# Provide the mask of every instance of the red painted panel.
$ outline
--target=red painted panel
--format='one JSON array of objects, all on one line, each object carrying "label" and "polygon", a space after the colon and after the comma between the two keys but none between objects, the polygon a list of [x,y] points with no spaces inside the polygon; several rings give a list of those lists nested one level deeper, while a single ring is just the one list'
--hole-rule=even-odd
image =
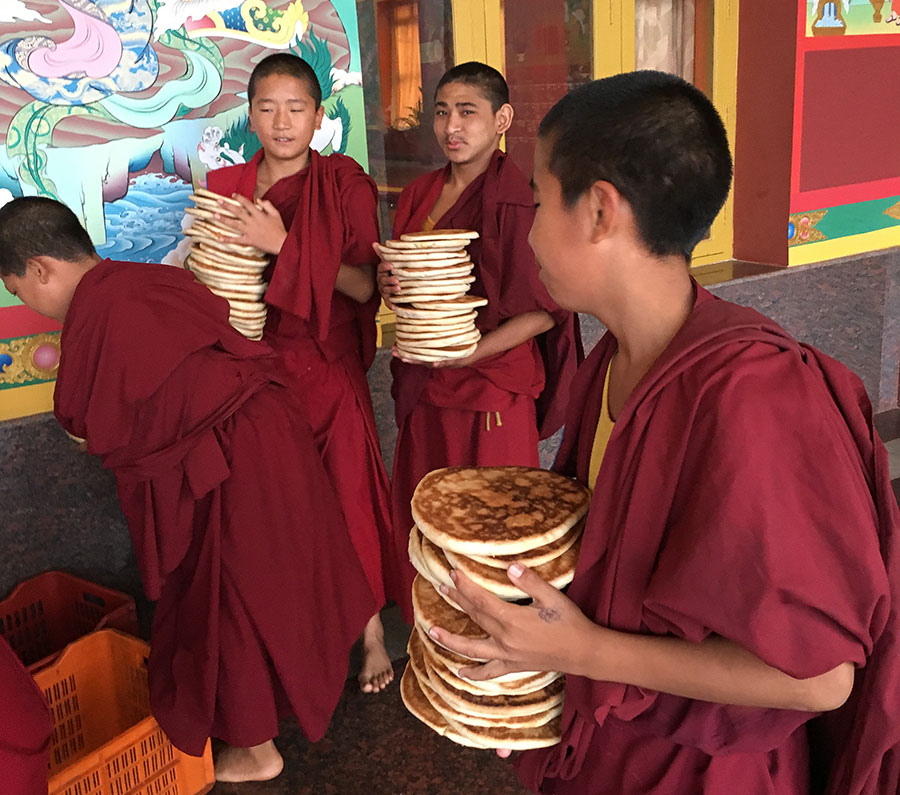
[{"label": "red painted panel", "polygon": [[22,305],[0,309],[0,339],[10,339],[40,333],[60,330],[60,325],[55,321],[42,316]]},{"label": "red painted panel", "polygon": [[804,192],[900,178],[900,150],[893,142],[893,137],[900,128],[900,84],[891,78],[900,62],[900,46],[809,52],[805,54],[803,93],[799,99],[802,104],[801,140],[799,172],[799,191]]}]

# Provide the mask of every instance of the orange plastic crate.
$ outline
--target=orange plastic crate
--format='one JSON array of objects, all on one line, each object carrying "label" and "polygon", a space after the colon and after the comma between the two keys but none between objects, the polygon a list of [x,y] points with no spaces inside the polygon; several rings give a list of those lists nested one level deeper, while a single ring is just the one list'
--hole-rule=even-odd
[{"label": "orange plastic crate", "polygon": [[112,627],[133,635],[139,634],[134,600],[125,594],[59,571],[48,571],[20,583],[0,605],[0,634],[32,671],[51,661],[53,656],[74,640],[99,628]]},{"label": "orange plastic crate", "polygon": [[210,790],[215,782],[209,741],[202,757],[189,756],[175,749],[150,714],[146,665],[150,647],[142,641],[114,630],[104,629],[80,639],[69,645],[56,661],[33,675],[43,692],[53,713],[54,727],[50,750],[49,795],[199,795]]}]

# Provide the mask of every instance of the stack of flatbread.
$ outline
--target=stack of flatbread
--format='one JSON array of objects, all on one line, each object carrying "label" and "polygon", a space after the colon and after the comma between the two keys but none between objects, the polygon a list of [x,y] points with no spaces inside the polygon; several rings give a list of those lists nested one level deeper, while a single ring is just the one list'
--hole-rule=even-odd
[{"label": "stack of flatbread", "polygon": [[401,235],[399,240],[388,240],[378,249],[382,259],[392,264],[392,273],[400,282],[400,292],[391,298],[396,314],[396,347],[405,359],[421,362],[433,362],[465,357],[474,352],[481,335],[475,325],[478,308],[487,304],[486,298],[466,295],[469,288],[476,278],[470,274],[474,266],[466,252],[468,242],[478,237],[478,232],[456,229],[443,229]]},{"label": "stack of flatbread", "polygon": [[[269,263],[268,256],[258,248],[234,243],[241,235],[215,218],[216,214],[234,217],[229,207],[241,205],[235,200],[198,187],[190,197],[197,206],[187,208],[185,212],[195,218],[184,233],[192,238],[190,253],[185,264],[212,292],[227,299],[230,305],[230,324],[249,339],[261,339],[266,318],[266,308],[263,298],[267,285],[261,277]],[[220,198],[225,203],[221,206],[217,203]]]},{"label": "stack of flatbread", "polygon": [[559,589],[572,580],[591,493],[578,482],[549,471],[522,467],[450,468],[433,471],[420,482],[412,498],[412,511],[416,524],[410,532],[409,556],[418,573],[412,589],[415,625],[409,644],[410,662],[401,680],[401,694],[408,709],[431,728],[455,742],[473,747],[523,749],[552,745],[558,742],[565,680],[558,672],[514,672],[486,681],[465,680],[459,676],[459,669],[484,662],[446,649],[428,634],[433,625],[469,638],[485,638],[488,634],[437,589],[442,585],[452,586],[450,569],[461,570],[477,583],[509,602],[530,598],[510,582],[506,569],[511,562],[522,562]]}]

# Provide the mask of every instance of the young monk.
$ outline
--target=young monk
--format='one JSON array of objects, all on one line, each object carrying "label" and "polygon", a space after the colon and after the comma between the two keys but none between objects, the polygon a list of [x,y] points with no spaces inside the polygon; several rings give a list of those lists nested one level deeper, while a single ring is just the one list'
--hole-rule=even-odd
[{"label": "young monk", "polygon": [[723,123],[703,93],[673,75],[641,71],[594,82],[566,95],[540,125],[533,177],[538,208],[530,239],[550,294],[563,306],[595,315],[609,330],[576,375],[558,468],[594,489],[575,579],[564,596],[518,563],[508,567],[510,580],[535,598],[530,607],[502,603],[457,572],[449,594],[492,638],[474,643],[435,629],[434,638],[454,650],[489,662],[460,672],[471,679],[486,679],[514,670],[559,670],[568,674],[561,744],[521,754],[518,774],[533,792],[600,795],[745,795],[823,792],[839,795],[896,793],[900,776],[900,648],[897,504],[890,490],[886,453],[871,424],[871,409],[860,380],[833,359],[797,342],[772,321],[752,310],[716,299],[693,281],[686,266],[729,192],[731,162]]},{"label": "young monk", "polygon": [[[392,479],[393,518],[401,580],[396,588],[407,620],[412,620],[410,591],[415,572],[408,560],[408,532],[413,524],[409,501],[418,482],[426,473],[444,466],[538,465],[538,438],[549,436],[560,427],[569,383],[582,353],[574,315],[559,308],[540,284],[527,238],[535,214],[529,183],[517,166],[498,147],[514,116],[507,85],[499,71],[477,61],[454,66],[441,77],[435,92],[434,133],[449,162],[446,167],[418,178],[400,194],[393,236],[425,229],[459,228],[475,230],[481,235],[466,248],[475,264],[470,294],[486,297],[489,303],[479,311],[477,325],[483,334],[474,353],[465,358],[429,365],[392,359],[393,392],[398,433]],[[399,279],[390,275],[390,263],[379,264],[379,287],[386,302],[399,288]]]},{"label": "young monk", "polygon": [[[275,349],[285,373],[294,378],[296,395],[304,405],[327,471],[338,495],[358,555],[380,607],[385,597],[382,569],[382,548],[391,549],[389,486],[381,456],[366,372],[375,357],[375,318],[379,300],[375,285],[373,242],[379,239],[376,186],[355,161],[338,153],[323,158],[309,146],[322,121],[321,89],[314,71],[305,61],[286,52],[266,56],[253,70],[248,85],[249,118],[263,148],[248,163],[208,173],[209,189],[238,199],[243,208],[236,222],[224,214],[219,219],[243,233],[238,242],[254,245],[275,256],[273,268],[266,274],[270,285],[264,299],[269,309],[263,338]],[[373,613],[363,635],[363,667],[358,679],[363,692],[380,692],[393,678],[393,670],[385,646],[379,613]]]},{"label": "young monk", "polygon": [[4,639],[0,636],[0,778],[2,782],[4,795],[32,795],[47,790],[49,755],[49,743],[53,727],[51,715],[43,696],[32,677]]},{"label": "young monk", "polygon": [[267,780],[279,774],[283,761],[274,744],[279,717],[294,714],[311,741],[323,736],[344,685],[350,648],[376,607],[302,409],[282,385],[269,346],[244,338],[229,325],[229,304],[193,279],[191,272],[171,267],[99,260],[86,232],[69,209],[50,198],[19,198],[0,208],[0,273],[7,289],[35,311],[62,322],[61,356],[55,393],[55,414],[67,431],[81,438],[116,476],[119,499],[131,533],[147,597],[157,601],[152,632],[149,677],[151,711],[174,744],[188,754],[200,755],[210,735],[228,743],[215,762],[220,781]]}]

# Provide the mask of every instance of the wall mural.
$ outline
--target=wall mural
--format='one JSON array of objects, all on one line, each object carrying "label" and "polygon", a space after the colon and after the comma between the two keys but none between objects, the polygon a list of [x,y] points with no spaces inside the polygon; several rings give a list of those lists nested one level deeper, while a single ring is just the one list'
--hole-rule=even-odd
[{"label": "wall mural", "polygon": [[[900,162],[890,147],[888,132],[900,125],[900,91],[887,81],[868,81],[860,76],[889,74],[900,60],[900,0],[799,0],[799,22],[807,31],[798,41],[795,80],[796,86],[790,212],[787,226],[790,264],[799,264],[900,244]],[[840,147],[841,157],[834,157],[834,146]]]},{"label": "wall mural", "polygon": [[812,0],[808,4],[806,30],[808,36],[862,35],[900,32],[900,0]]},{"label": "wall mural", "polygon": [[[20,195],[47,195],[61,200],[74,210],[90,233],[100,255],[124,260],[181,264],[187,244],[181,228],[192,187],[204,185],[207,171],[248,160],[260,146],[248,126],[245,85],[255,62],[274,50],[293,51],[310,62],[322,83],[325,118],[311,145],[321,153],[345,152],[367,168],[365,130],[355,3],[351,0],[41,0],[1,0],[0,9],[0,122],[7,133],[0,145],[0,205]],[[58,331],[0,290],[0,391],[52,380],[58,360]]]}]

